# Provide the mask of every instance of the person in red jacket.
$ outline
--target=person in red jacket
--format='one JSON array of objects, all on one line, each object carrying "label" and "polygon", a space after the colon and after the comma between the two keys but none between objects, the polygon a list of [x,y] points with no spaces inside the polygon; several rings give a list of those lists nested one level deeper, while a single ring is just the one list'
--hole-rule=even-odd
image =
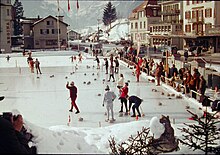
[{"label": "person in red jacket", "polygon": [[124,88],[123,86],[120,90],[120,98],[119,98],[121,101],[121,110],[118,112],[123,112],[123,104],[125,104],[126,114],[128,113],[127,103],[128,89],[128,83],[126,82],[124,86]]},{"label": "person in red jacket", "polygon": [[139,82],[139,78],[141,73],[140,71],[140,67],[137,63],[136,66],[136,76],[137,82]]},{"label": "person in red jacket", "polygon": [[73,80],[70,85],[69,87],[69,81],[68,83],[67,81],[66,88],[69,89],[71,101],[71,109],[68,111],[72,112],[74,106],[77,111],[74,113],[76,114],[80,112],[76,104],[77,92],[77,87],[75,86]]}]

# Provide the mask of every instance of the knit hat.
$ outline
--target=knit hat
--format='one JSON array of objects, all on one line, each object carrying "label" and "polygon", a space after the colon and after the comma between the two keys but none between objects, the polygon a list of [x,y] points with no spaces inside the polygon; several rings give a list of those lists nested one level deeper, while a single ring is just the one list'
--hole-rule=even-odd
[{"label": "knit hat", "polygon": [[109,87],[108,85],[107,85],[105,89],[106,91],[111,89]]},{"label": "knit hat", "polygon": [[70,84],[70,85],[74,85],[74,84],[73,80]]}]

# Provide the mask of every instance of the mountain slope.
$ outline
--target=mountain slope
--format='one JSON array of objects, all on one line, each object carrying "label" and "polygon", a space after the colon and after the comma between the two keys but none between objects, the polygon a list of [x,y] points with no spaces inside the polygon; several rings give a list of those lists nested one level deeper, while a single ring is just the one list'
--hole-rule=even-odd
[{"label": "mountain slope", "polygon": [[[84,28],[88,26],[94,25],[98,25],[98,19],[102,19],[103,14],[103,10],[108,2],[109,1],[94,1],[78,0],[79,4],[79,9],[77,14],[76,1],[74,1],[70,0],[70,9],[71,9],[68,13],[67,4],[67,0],[59,0],[60,6],[61,7],[60,11],[60,15],[64,16],[64,22],[68,23],[72,29]],[[37,17],[38,15],[41,17],[45,17],[49,15],[56,16],[58,15],[57,6],[57,0],[19,0],[22,2],[24,9],[24,16],[29,17]],[[116,8],[117,14],[119,18],[126,18],[136,6],[137,6],[144,1],[112,1],[112,3]]]}]

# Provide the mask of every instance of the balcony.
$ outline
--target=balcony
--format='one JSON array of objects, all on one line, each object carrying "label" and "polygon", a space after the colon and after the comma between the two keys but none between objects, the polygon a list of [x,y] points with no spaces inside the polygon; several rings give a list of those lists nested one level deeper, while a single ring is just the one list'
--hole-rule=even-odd
[{"label": "balcony", "polygon": [[178,9],[176,10],[163,10],[165,11],[161,12],[161,15],[165,15],[169,16],[170,15],[176,15],[180,14],[180,10]]}]

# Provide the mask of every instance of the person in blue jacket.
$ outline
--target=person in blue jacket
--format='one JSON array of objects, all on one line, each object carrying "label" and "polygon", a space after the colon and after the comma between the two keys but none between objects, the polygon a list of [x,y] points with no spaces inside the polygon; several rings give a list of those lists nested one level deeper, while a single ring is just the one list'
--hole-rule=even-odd
[{"label": "person in blue jacket", "polygon": [[134,103],[133,107],[132,105],[133,115],[130,117],[136,117],[135,110],[136,109],[138,113],[138,117],[141,117],[141,112],[140,114],[139,107],[140,105],[143,101],[144,100],[134,95],[128,97],[129,105],[129,111],[130,111],[132,103]]}]

